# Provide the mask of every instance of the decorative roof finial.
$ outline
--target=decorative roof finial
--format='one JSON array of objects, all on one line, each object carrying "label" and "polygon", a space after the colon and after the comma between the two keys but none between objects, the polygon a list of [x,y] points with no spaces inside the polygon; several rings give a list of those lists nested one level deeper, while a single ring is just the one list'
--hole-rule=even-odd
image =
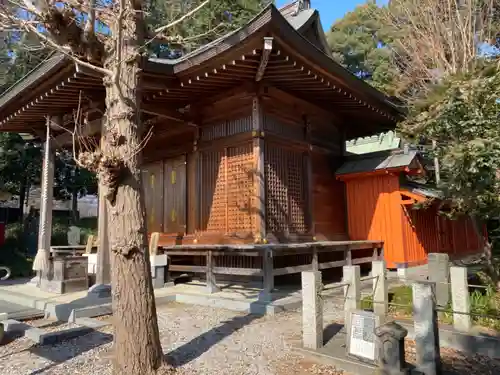
[{"label": "decorative roof finial", "polygon": [[296,6],[295,10],[293,15],[295,16],[299,14],[302,10],[310,9],[311,7],[311,0],[296,0],[295,6]]}]

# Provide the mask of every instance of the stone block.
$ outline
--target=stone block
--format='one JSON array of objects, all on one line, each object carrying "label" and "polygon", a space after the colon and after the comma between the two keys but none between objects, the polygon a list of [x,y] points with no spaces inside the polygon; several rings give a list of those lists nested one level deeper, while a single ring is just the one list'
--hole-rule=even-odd
[{"label": "stone block", "polygon": [[372,261],[372,276],[376,278],[373,279],[373,305],[374,313],[381,316],[386,316],[388,312],[388,283],[386,277],[386,265],[385,261]]},{"label": "stone block", "polygon": [[468,287],[468,273],[466,267],[451,267],[450,272],[452,299],[453,321],[454,328],[460,331],[467,332],[472,328],[472,322],[470,314],[470,307]]},{"label": "stone block", "polygon": [[404,375],[408,374],[408,370],[405,359],[405,344],[404,340],[408,333],[408,331],[400,325],[395,322],[389,322],[375,329],[375,333],[377,337],[378,343],[377,347],[378,351],[377,361],[380,369],[380,375]]},{"label": "stone block", "polygon": [[152,281],[154,289],[155,288],[160,288],[164,287],[165,283],[165,267],[155,267],[155,270],[154,275]]},{"label": "stone block", "polygon": [[416,355],[417,369],[428,375],[441,375],[441,365],[438,324],[435,296],[435,284],[431,282],[417,282],[412,285],[413,297],[413,313]]},{"label": "stone block", "polygon": [[94,331],[94,328],[85,326],[81,327],[72,328],[61,331],[47,332],[41,329],[37,328],[31,328],[25,332],[25,336],[36,343],[40,345],[50,345],[54,344],[77,337],[85,335]]},{"label": "stone block", "polygon": [[359,309],[361,300],[361,291],[360,268],[359,264],[354,266],[343,266],[343,276],[342,283],[348,283],[350,284],[344,287],[344,299],[345,297],[344,306],[345,320],[344,320],[348,335],[349,335],[351,312]]},{"label": "stone block", "polygon": [[319,294],[322,288],[322,283],[321,272],[317,271],[308,272],[301,273],[302,281],[302,315],[303,347],[311,349],[320,349],[323,345],[323,311],[322,300]]},{"label": "stone block", "polygon": [[50,265],[49,269],[43,272],[40,281],[40,286],[41,290],[53,293],[61,294],[87,290],[88,288],[88,259],[84,256],[67,256],[65,257],[55,257],[50,259]]},{"label": "stone block", "polygon": [[96,253],[91,253],[89,254],[83,254],[83,256],[86,256],[88,260],[88,274],[96,274],[97,270],[97,258],[98,254]]},{"label": "stone block", "polygon": [[444,253],[429,253],[428,256],[428,281],[435,283],[436,303],[438,307],[444,307],[448,304],[450,295],[449,278],[449,270],[450,268],[449,255]]}]

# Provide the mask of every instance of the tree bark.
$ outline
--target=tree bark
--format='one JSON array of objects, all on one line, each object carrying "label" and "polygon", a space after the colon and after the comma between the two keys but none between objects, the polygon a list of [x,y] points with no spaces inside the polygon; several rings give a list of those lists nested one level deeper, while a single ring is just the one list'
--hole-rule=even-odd
[{"label": "tree bark", "polygon": [[112,71],[115,75],[114,79],[105,78],[106,94],[106,123],[103,130],[103,142],[101,151],[103,156],[99,172],[99,187],[105,191],[108,220],[108,230],[110,249],[112,296],[112,303],[114,318],[114,375],[153,375],[162,364],[163,353],[160,343],[149,256],[145,209],[140,169],[142,156],[140,151],[143,129],[140,114],[141,95],[138,89],[141,60],[139,49],[143,42],[144,28],[143,15],[140,1],[121,1],[122,10],[111,28],[111,39],[107,46],[104,67]]}]

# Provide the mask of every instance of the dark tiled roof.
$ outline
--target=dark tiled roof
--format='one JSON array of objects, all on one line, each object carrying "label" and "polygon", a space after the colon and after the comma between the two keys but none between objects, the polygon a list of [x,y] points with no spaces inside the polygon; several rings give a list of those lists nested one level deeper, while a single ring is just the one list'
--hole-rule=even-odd
[{"label": "dark tiled roof", "polygon": [[418,152],[416,151],[412,150],[406,153],[402,152],[394,153],[386,153],[368,154],[362,158],[358,158],[345,162],[336,172],[337,175],[344,175],[371,172],[394,168],[407,167],[411,166],[418,156]]}]

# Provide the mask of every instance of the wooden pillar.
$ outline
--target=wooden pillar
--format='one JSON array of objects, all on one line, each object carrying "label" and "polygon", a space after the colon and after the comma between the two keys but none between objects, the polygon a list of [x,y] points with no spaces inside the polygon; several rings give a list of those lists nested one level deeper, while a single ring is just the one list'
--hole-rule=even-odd
[{"label": "wooden pillar", "polygon": [[42,170],[41,198],[40,201],[40,215],[38,241],[38,249],[43,249],[48,252],[50,251],[50,247],[52,228],[53,193],[54,179],[54,169],[55,155],[51,140],[50,131],[50,125],[58,125],[62,127],[62,119],[59,115],[58,117],[47,117],[47,123],[46,140],[44,146],[44,156]]},{"label": "wooden pillar", "polygon": [[312,259],[312,271],[319,271],[319,263],[318,254],[318,250],[316,246],[313,246],[312,251],[313,258]]},{"label": "wooden pillar", "polygon": [[193,148],[192,153],[188,158],[188,174],[187,178],[188,188],[188,208],[187,229],[187,233],[194,234],[200,229],[200,203],[201,201],[200,196],[201,192],[200,187],[200,153],[198,149],[198,144],[200,137],[200,131],[199,127],[196,127],[193,143]]},{"label": "wooden pillar", "polygon": [[252,104],[253,145],[254,167],[254,197],[253,201],[254,223],[255,242],[261,242],[266,238],[266,234],[265,189],[265,175],[264,152],[264,125],[263,123],[264,119],[261,98],[258,96],[254,96]]},{"label": "wooden pillar", "polygon": [[306,116],[304,116],[305,136],[305,140],[308,144],[308,150],[305,155],[304,159],[304,163],[306,194],[306,225],[309,233],[314,236],[315,235],[314,224],[314,218],[313,183],[312,158],[312,148],[311,131],[311,127],[309,122]]},{"label": "wooden pillar", "polygon": [[262,252],[262,260],[263,264],[262,268],[263,276],[263,289],[259,295],[259,300],[266,302],[272,302],[272,292],[274,289],[274,272],[273,253],[273,249],[270,247],[266,247]]},{"label": "wooden pillar", "polygon": [[110,268],[110,254],[108,234],[108,218],[106,198],[103,193],[103,189],[99,187],[98,208],[98,246],[96,272],[96,285],[105,285],[111,283]]},{"label": "wooden pillar", "polygon": [[219,292],[220,290],[216,284],[216,280],[215,275],[213,271],[214,265],[214,258],[212,250],[208,250],[207,252],[206,265],[206,275],[207,291],[208,293],[212,293]]},{"label": "wooden pillar", "polygon": [[[111,276],[110,269],[111,265],[110,260],[110,254],[108,232],[108,214],[106,198],[100,182],[99,181],[98,202],[98,246],[96,270],[96,285],[91,288],[91,291],[100,295],[106,296],[109,291],[110,293]],[[101,148],[104,147],[103,142],[104,129],[105,123],[103,118],[101,126]]]}]

